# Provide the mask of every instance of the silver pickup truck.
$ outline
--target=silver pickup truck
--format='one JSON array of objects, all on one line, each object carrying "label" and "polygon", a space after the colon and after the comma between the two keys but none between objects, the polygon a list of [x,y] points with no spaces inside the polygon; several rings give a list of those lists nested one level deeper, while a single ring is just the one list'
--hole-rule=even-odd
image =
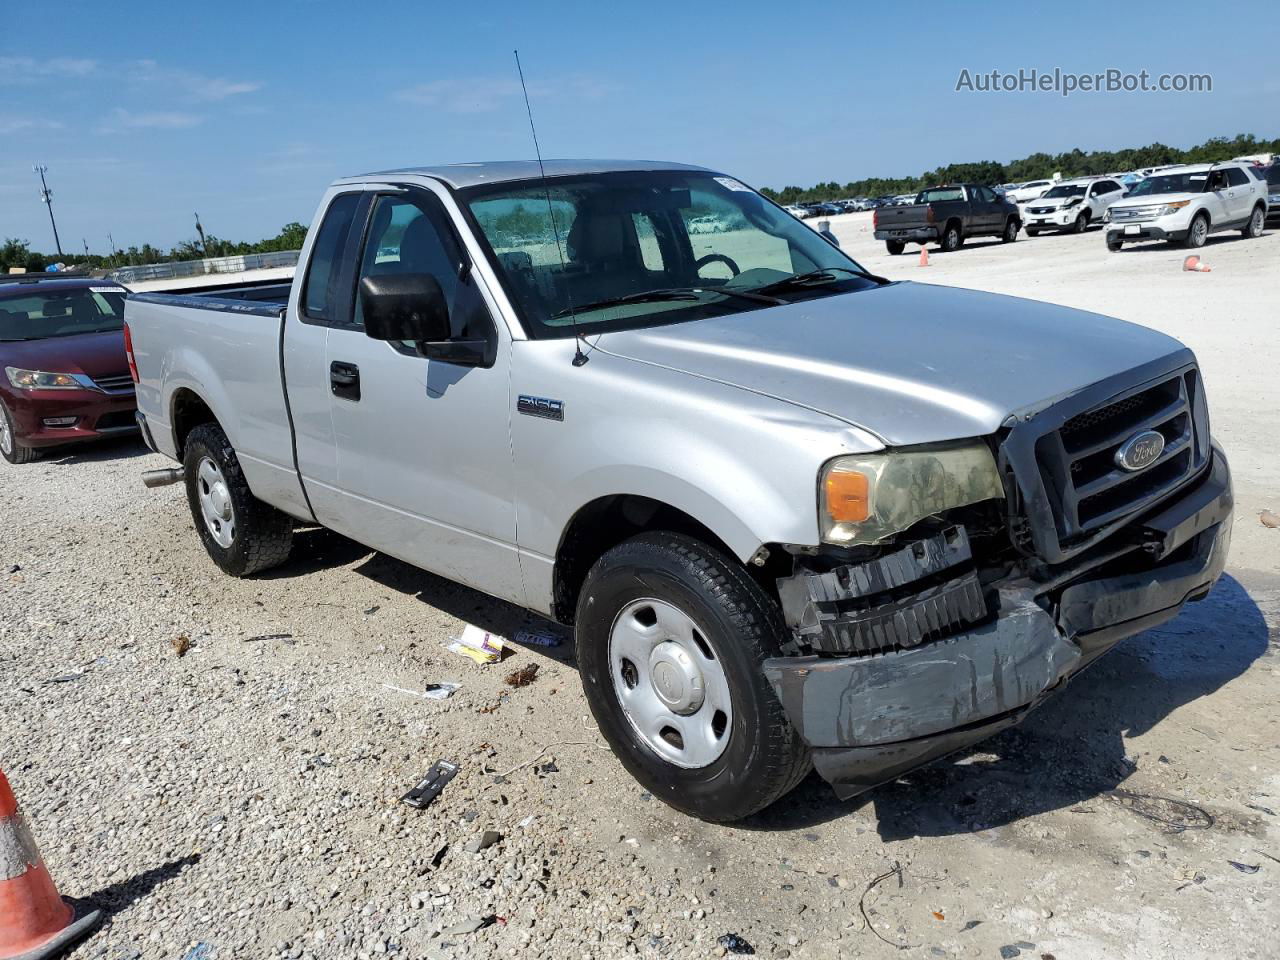
[{"label": "silver pickup truck", "polygon": [[1191,351],[1153,330],[1044,303],[880,278],[738,180],[702,168],[650,162],[562,162],[465,164],[384,172],[335,182],[323,197],[286,302],[249,288],[229,296],[130,295],[125,316],[143,434],[153,449],[182,463],[147,480],[185,482],[195,528],[213,561],[231,576],[247,576],[287,561],[295,524],[320,524],[387,554],[573,626],[585,696],[616,756],[656,797],[703,819],[745,818],[786,794],[813,766],[846,798],[1013,725],[1117,641],[1168,619],[1209,592],[1225,565],[1233,500],[1226,458],[1211,439],[1204,385]]}]

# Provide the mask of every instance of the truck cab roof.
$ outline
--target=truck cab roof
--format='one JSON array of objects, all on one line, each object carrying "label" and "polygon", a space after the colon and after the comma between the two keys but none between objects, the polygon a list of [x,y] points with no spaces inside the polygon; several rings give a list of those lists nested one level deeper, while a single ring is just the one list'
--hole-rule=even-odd
[{"label": "truck cab roof", "polygon": [[458,189],[474,186],[540,178],[543,167],[548,178],[619,172],[658,171],[683,171],[710,172],[705,167],[660,161],[631,160],[554,159],[545,161],[540,166],[537,160],[471,162],[391,169],[338,180],[335,185],[406,176],[422,176],[434,178],[453,188]]}]

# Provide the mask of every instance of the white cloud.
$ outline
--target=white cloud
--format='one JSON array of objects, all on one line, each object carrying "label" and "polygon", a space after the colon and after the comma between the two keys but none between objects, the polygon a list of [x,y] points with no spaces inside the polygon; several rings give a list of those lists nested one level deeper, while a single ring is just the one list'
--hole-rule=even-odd
[{"label": "white cloud", "polygon": [[[523,94],[518,78],[505,79],[493,77],[473,77],[444,79],[420,84],[397,91],[393,96],[403,102],[438,108],[451,113],[469,114],[489,112],[515,104],[523,105]],[[555,96],[583,100],[597,100],[611,92],[612,86],[594,77],[576,74],[557,78],[549,82],[529,84],[529,96],[536,106],[539,99]]]},{"label": "white cloud", "polygon": [[93,59],[60,57],[46,60],[22,56],[2,56],[0,60],[0,76],[8,81],[18,83],[32,83],[50,78],[80,78],[94,73],[98,68],[99,62]]},{"label": "white cloud", "polygon": [[0,115],[0,134],[12,134],[25,131],[50,130],[62,129],[64,125],[59,121],[42,118]]},{"label": "white cloud", "polygon": [[137,113],[120,108],[113,110],[113,122],[99,128],[101,132],[117,128],[134,129],[181,129],[193,127],[203,123],[204,117],[184,112],[154,111]]},{"label": "white cloud", "polygon": [[176,92],[190,99],[205,102],[219,101],[232,97],[251,93],[261,89],[262,83],[246,80],[236,80],[206,75],[186,70],[164,67],[153,60],[141,60],[135,62],[129,76],[133,83],[168,93]]}]

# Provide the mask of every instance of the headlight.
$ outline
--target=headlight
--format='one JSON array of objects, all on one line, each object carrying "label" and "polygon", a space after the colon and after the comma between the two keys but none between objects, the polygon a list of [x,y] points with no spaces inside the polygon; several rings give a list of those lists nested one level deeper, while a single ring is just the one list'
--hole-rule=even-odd
[{"label": "headlight", "polygon": [[10,367],[6,367],[5,372],[9,381],[15,388],[27,390],[48,389],[54,390],[61,389],[85,389],[84,385],[72,374],[53,373]]},{"label": "headlight", "polygon": [[897,451],[842,457],[830,461],[822,471],[819,488],[819,515],[822,541],[837,544],[873,544],[886,539],[934,513],[1005,495],[992,452],[983,442],[975,441],[945,448]]},{"label": "headlight", "polygon": [[1164,205],[1160,213],[1161,216],[1168,215],[1188,206],[1192,202],[1189,200],[1168,203]]},{"label": "headlight", "polygon": [[1083,201],[1083,197],[1073,197],[1066,202],[1063,206],[1066,207],[1072,207],[1079,204]]}]

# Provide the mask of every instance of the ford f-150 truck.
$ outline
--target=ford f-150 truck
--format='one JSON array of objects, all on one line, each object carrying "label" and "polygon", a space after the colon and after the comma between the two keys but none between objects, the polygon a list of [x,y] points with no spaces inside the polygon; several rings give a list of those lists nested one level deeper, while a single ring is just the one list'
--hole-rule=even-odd
[{"label": "ford f-150 truck", "polygon": [[1226,457],[1211,439],[1205,386],[1191,351],[1147,328],[1043,303],[877,277],[739,180],[702,168],[650,162],[555,161],[466,164],[383,172],[335,182],[323,197],[286,300],[135,293],[126,301],[127,342],[146,442],[182,466],[148,474],[150,484],[184,481],[195,528],[216,565],[239,577],[285,562],[296,524],[320,524],[385,553],[572,626],[586,699],[616,756],[658,798],[706,820],[742,819],[785,795],[813,766],[846,798],[1014,724],[1120,639],[1162,622],[1209,592],[1225,565],[1233,500]]},{"label": "ford f-150 truck", "polygon": [[978,236],[999,236],[1004,243],[1016,241],[1021,224],[1018,206],[983,185],[959,184],[928,188],[918,193],[913,204],[883,207],[876,210],[873,219],[874,238],[885,242],[888,252],[893,255],[901,254],[907,242],[925,244],[936,241],[947,253],[959,249],[967,238]]}]

